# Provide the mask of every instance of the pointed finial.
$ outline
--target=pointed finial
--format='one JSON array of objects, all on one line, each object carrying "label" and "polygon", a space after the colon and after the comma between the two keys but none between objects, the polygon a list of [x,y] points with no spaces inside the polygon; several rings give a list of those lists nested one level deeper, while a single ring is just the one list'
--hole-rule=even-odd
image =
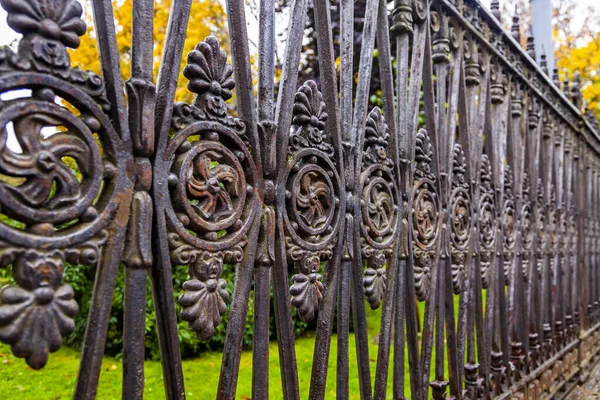
[{"label": "pointed finial", "polygon": [[499,0],[492,0],[490,6],[491,12],[494,17],[500,22],[501,22],[501,18],[500,5]]},{"label": "pointed finial", "polygon": [[547,75],[548,75],[548,68],[547,63],[545,50],[543,44],[541,48],[542,53],[540,57],[540,66],[543,72]]},{"label": "pointed finial", "polygon": [[596,131],[600,131],[600,127],[598,118],[591,107],[590,107],[586,100],[583,101],[584,113],[584,117],[591,125]]},{"label": "pointed finial", "polygon": [[593,125],[595,124],[595,120],[596,118],[593,112],[589,106],[588,102],[585,100],[583,100],[584,117]]},{"label": "pointed finial", "polygon": [[553,77],[552,75],[553,82],[556,86],[556,87],[560,89],[561,85],[560,87],[561,83],[559,77],[558,68],[554,68],[553,71]]},{"label": "pointed finial", "polygon": [[531,24],[529,27],[527,40],[526,47],[527,54],[535,61],[537,60],[536,58],[535,45],[533,33],[533,28]]},{"label": "pointed finial", "polygon": [[518,7],[515,3],[515,12],[513,16],[513,23],[511,28],[511,32],[514,39],[520,44],[521,42],[520,26],[519,21]]},{"label": "pointed finial", "polygon": [[571,98],[574,104],[579,108],[581,108],[583,104],[582,91],[581,92],[582,86],[582,79],[581,75],[579,71],[575,71],[571,85]]},{"label": "pointed finial", "polygon": [[568,97],[570,94],[570,84],[568,75],[568,71],[565,71],[565,75],[563,83],[563,87],[562,89],[564,94]]}]

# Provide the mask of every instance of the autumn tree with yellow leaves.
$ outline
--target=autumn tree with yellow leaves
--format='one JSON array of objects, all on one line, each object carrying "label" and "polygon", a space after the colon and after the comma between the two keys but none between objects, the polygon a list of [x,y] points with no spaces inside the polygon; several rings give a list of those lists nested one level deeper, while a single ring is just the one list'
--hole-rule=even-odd
[{"label": "autumn tree with yellow leaves", "polygon": [[[600,7],[592,2],[583,2],[579,0],[553,0],[553,17],[552,21],[554,33],[554,54],[561,82],[567,79],[572,80],[576,70],[581,74],[582,82],[582,94],[588,108],[600,118]],[[503,22],[505,27],[509,29],[512,22],[512,16],[516,5],[518,9],[522,31],[531,23],[530,0],[507,0],[502,2],[503,6]],[[524,46],[527,35],[521,34]]]},{"label": "autumn tree with yellow leaves", "polygon": [[[182,72],[186,62],[186,55],[200,42],[210,35],[215,35],[219,40],[222,48],[227,51],[229,47],[226,13],[221,2],[212,0],[193,0],[191,8],[190,17],[180,68],[179,83],[176,94],[176,101],[191,101],[193,96],[186,89],[187,80],[183,76]],[[132,22],[132,0],[113,0],[117,38],[118,51],[121,56],[120,63],[123,79],[128,80],[130,73]],[[84,8],[84,19],[88,26],[88,33],[81,37],[81,43],[78,49],[71,51],[71,60],[73,65],[99,74],[101,70],[91,9],[89,2]],[[154,73],[156,77],[164,46],[165,38],[170,10],[171,0],[156,0],[154,4]]]}]

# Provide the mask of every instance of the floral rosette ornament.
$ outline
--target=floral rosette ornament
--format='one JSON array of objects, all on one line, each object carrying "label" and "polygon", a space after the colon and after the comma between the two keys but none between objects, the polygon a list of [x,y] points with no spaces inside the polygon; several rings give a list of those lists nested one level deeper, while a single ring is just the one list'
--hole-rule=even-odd
[{"label": "floral rosette ornament", "polygon": [[199,340],[204,341],[213,336],[226,310],[230,297],[226,282],[222,277],[224,264],[236,264],[242,261],[247,234],[251,226],[258,203],[258,198],[254,189],[257,185],[256,167],[245,141],[245,125],[240,119],[229,116],[226,100],[230,99],[235,85],[232,66],[227,63],[227,54],[221,49],[218,41],[214,36],[210,36],[196,46],[188,55],[188,62],[182,74],[189,80],[187,87],[196,96],[192,104],[178,103],[174,107],[171,125],[175,133],[167,144],[165,159],[172,159],[168,179],[171,202],[166,210],[169,232],[168,239],[172,265],[188,265],[190,278],[182,286],[183,291],[178,300],[182,308],[181,317],[196,334]]},{"label": "floral rosette ornament", "polygon": [[490,282],[492,269],[492,261],[494,253],[494,247],[496,232],[496,221],[494,195],[494,190],[492,180],[492,168],[487,154],[483,154],[480,172],[481,180],[479,214],[479,226],[480,246],[480,258],[481,262],[480,266],[483,288],[487,288]]},{"label": "floral rosette ornament", "polygon": [[544,255],[547,249],[547,244],[548,236],[546,232],[547,225],[548,223],[545,210],[546,204],[544,194],[544,187],[542,179],[538,177],[536,189],[536,200],[534,205],[535,219],[535,233],[537,241],[537,247],[534,251],[536,258],[536,275],[538,279],[542,279],[543,273]]},{"label": "floral rosette ornament", "polygon": [[414,232],[413,236],[414,248],[414,274],[416,294],[419,301],[424,301],[429,293],[433,273],[435,254],[434,246],[438,231],[439,215],[438,216],[439,203],[435,188],[435,182],[436,178],[431,169],[433,157],[433,149],[428,132],[424,129],[420,129],[416,136],[415,159],[415,172],[413,210],[413,224]]},{"label": "floral rosette ornament", "polygon": [[514,185],[514,181],[512,169],[508,165],[505,167],[504,180],[504,191],[505,197],[502,220],[502,224],[504,233],[504,251],[503,270],[505,285],[510,284],[510,277],[512,273],[512,265],[514,260],[515,252],[517,229],[517,223],[518,225],[513,189]]},{"label": "floral rosette ornament", "polygon": [[398,194],[393,170],[394,164],[387,154],[390,137],[385,119],[380,109],[376,107],[371,110],[367,117],[363,147],[359,192],[361,193],[361,247],[363,259],[366,265],[363,278],[363,291],[371,308],[376,310],[380,305],[386,290],[386,271],[384,267],[387,259],[393,252],[392,246],[399,216],[397,209]]},{"label": "floral rosette ornament", "polygon": [[467,166],[464,151],[459,143],[455,143],[453,155],[452,190],[450,205],[450,218],[451,222],[450,226],[451,238],[451,271],[453,292],[456,294],[462,293],[465,288],[466,274],[466,261],[471,234],[471,212],[470,189],[466,177]]},{"label": "floral rosette ornament", "polygon": [[330,137],[324,131],[328,116],[326,112],[322,94],[314,81],[307,81],[296,93],[293,108],[293,128],[289,138],[290,150],[288,157],[288,163],[280,190],[286,190],[278,195],[279,207],[284,210],[284,223],[287,260],[294,263],[296,273],[293,277],[290,289],[291,301],[301,320],[308,322],[314,318],[323,297],[324,286],[320,272],[321,263],[332,259],[335,233],[340,225],[340,196],[343,192],[333,156],[334,152]]},{"label": "floral rosette ornament", "polygon": [[530,196],[530,190],[529,175],[525,172],[523,173],[521,214],[520,227],[523,240],[521,253],[522,259],[521,266],[524,282],[528,282],[529,278],[529,265],[532,252],[534,237],[534,227],[533,214]]}]

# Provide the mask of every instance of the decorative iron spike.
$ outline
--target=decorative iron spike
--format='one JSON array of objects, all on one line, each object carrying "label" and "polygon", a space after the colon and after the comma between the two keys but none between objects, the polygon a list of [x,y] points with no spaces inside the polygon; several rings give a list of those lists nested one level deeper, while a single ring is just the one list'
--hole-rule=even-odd
[{"label": "decorative iron spike", "polygon": [[571,85],[570,94],[573,102],[580,110],[583,106],[582,87],[582,80],[581,75],[579,71],[575,71]]},{"label": "decorative iron spike", "polygon": [[562,90],[564,94],[568,97],[570,93],[570,85],[568,71],[565,71],[565,76],[564,78]]},{"label": "decorative iron spike", "polygon": [[595,114],[594,111],[590,108],[588,103],[584,101],[584,110],[585,108],[584,115],[585,119],[593,126],[591,127],[597,128],[598,126],[598,119]]},{"label": "decorative iron spike", "polygon": [[556,87],[560,89],[561,88],[561,84],[559,76],[558,68],[554,68],[553,71],[553,75],[552,77],[554,85],[556,85]]},{"label": "decorative iron spike", "polygon": [[535,61],[537,61],[535,49],[535,40],[533,34],[533,29],[531,24],[529,27],[526,46],[526,50],[528,55]]},{"label": "decorative iron spike", "polygon": [[543,72],[547,75],[549,75],[548,67],[547,62],[546,54],[543,45],[542,46],[542,53],[540,57],[540,65]]},{"label": "decorative iron spike", "polygon": [[490,6],[491,12],[494,17],[500,22],[502,22],[501,19],[500,5],[499,0],[492,0]]},{"label": "decorative iron spike", "polygon": [[448,63],[450,60],[449,56],[450,54],[450,42],[448,34],[448,18],[441,13],[435,12],[431,12],[433,36],[433,48],[432,61],[435,63]]},{"label": "decorative iron spike", "polygon": [[513,23],[511,29],[511,33],[514,39],[520,44],[521,42],[520,24],[519,22],[520,20],[518,12],[518,7],[519,6],[515,5],[515,11],[513,17]]},{"label": "decorative iron spike", "polygon": [[407,34],[412,34],[413,30],[413,15],[412,8],[410,0],[400,0],[392,12],[392,25],[390,29],[392,33],[396,35]]}]

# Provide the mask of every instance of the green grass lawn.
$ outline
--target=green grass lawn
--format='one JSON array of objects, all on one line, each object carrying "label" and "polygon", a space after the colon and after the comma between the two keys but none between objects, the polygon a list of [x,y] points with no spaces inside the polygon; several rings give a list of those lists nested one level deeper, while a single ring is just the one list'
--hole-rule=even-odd
[{"label": "green grass lawn", "polygon": [[[64,346],[58,352],[51,354],[47,366],[38,372],[28,367],[24,361],[13,356],[8,345],[0,344],[0,398],[55,399],[71,398],[76,379],[79,362],[79,352]],[[183,361],[186,391],[188,398],[206,399],[215,398],[221,363],[221,352],[208,352],[195,359]],[[121,399],[122,366],[119,360],[106,356],[103,361],[97,399]],[[296,339],[296,351],[301,398],[308,398],[314,343],[314,331]],[[164,389],[160,362],[148,360],[145,364],[145,399],[164,399]],[[243,399],[252,397],[252,354],[250,350],[245,350],[242,357],[236,398]],[[270,370],[269,387],[270,397],[274,399],[282,398],[277,342],[273,341],[270,346]],[[369,355],[371,360],[372,374],[374,376],[377,354],[377,346],[372,339],[378,332],[380,312],[369,312],[369,332],[370,336]],[[337,338],[334,334],[332,340],[328,373],[327,398],[335,398]],[[350,342],[350,388],[351,398],[359,398],[359,392],[354,337],[351,333]],[[389,379],[389,391],[391,399],[391,379]]]},{"label": "green grass lawn", "polygon": [[[79,352],[65,346],[55,353],[51,354],[47,367],[37,372],[28,367],[24,361],[13,356],[8,345],[0,344],[0,398],[45,399],[62,399],[71,398],[76,379],[79,362]],[[183,361],[186,392],[189,399],[215,399],[221,363],[221,352],[207,352],[196,358]],[[314,345],[314,331],[296,339],[296,352],[301,398],[307,398],[310,385],[310,378]],[[122,366],[120,361],[110,357],[104,357],[97,399],[121,399]],[[161,365],[159,361],[146,361],[145,366],[145,399],[164,399],[164,392]],[[241,361],[237,392],[237,399],[249,399],[252,395],[252,353],[249,349],[244,351]],[[270,365],[269,392],[272,399],[282,399],[277,342],[273,341],[270,346]],[[381,312],[368,310],[369,354],[371,362],[371,374],[374,379],[378,348],[373,339],[379,331]],[[326,399],[335,399],[337,337],[333,334],[329,362]],[[350,334],[350,398],[358,400],[359,394],[356,355],[353,334]],[[388,381],[388,399],[392,396],[392,362],[390,362],[390,373]],[[409,381],[407,361],[405,381],[408,390]]]},{"label": "green grass lawn", "polygon": [[[66,347],[51,355],[47,367],[37,372],[28,367],[23,360],[13,356],[8,345],[0,345],[0,397],[5,398],[46,399],[62,399],[71,397],[75,383],[79,361],[79,352]],[[221,362],[221,352],[205,353],[196,359],[183,361],[186,391],[188,398],[206,399],[215,398]],[[97,399],[121,399],[122,366],[119,361],[106,356],[103,362]],[[302,398],[308,397],[314,340],[309,334],[296,341],[296,349],[300,388]],[[160,361],[147,361],[145,365],[145,399],[164,399],[164,391]],[[237,393],[239,399],[252,398],[252,351],[245,351],[242,356]],[[282,398],[277,346],[277,342],[272,342],[270,348],[270,373],[269,390],[271,398],[276,399]],[[327,398],[335,398],[335,367],[337,341],[335,335],[332,339],[332,348],[328,373]],[[358,377],[350,378],[350,397],[358,399]],[[373,373],[374,374],[377,346],[371,344],[370,348]],[[350,372],[356,374],[356,355],[351,350]]]}]

